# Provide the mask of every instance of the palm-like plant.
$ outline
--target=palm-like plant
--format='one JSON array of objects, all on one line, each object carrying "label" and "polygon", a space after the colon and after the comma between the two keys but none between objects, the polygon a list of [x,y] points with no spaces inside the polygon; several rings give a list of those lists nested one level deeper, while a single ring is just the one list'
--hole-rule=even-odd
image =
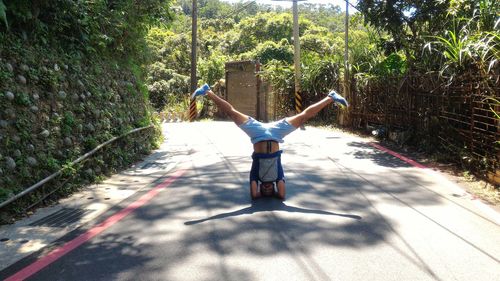
[{"label": "palm-like plant", "polygon": [[303,72],[302,85],[303,91],[305,91],[315,95],[322,94],[332,89],[339,89],[339,83],[340,85],[339,77],[341,77],[340,72],[340,64],[334,61],[334,59],[325,59],[320,61],[315,60],[308,63]]},{"label": "palm-like plant", "polygon": [[[452,74],[456,73],[458,71],[463,71],[465,66],[469,64],[472,58],[471,45],[472,41],[470,37],[462,32],[456,32],[451,30],[447,30],[444,36],[430,36],[434,41],[428,43],[423,47],[430,52],[438,51],[442,55],[444,59],[440,72],[443,75],[447,73]],[[432,47],[436,45],[436,49]]]},{"label": "palm-like plant", "polygon": [[[496,109],[498,109],[500,106],[500,100],[494,97],[486,97],[483,101],[483,102],[487,102],[491,112],[492,112],[494,116],[498,121],[496,122],[500,122],[500,112],[497,112]],[[498,145],[500,145],[500,140],[497,140],[495,143]]]},{"label": "palm-like plant", "polygon": [[[483,65],[483,69],[487,69],[487,73],[491,71],[498,65],[498,60],[500,57],[500,34],[497,32],[483,32],[479,34],[478,39],[476,46],[480,59],[480,63]],[[500,23],[500,19],[496,22]]]},{"label": "palm-like plant", "polygon": [[498,62],[498,58],[500,54],[500,36],[497,32],[474,30],[470,30],[474,19],[469,19],[458,31],[452,30],[447,30],[444,36],[430,36],[434,41],[427,43],[424,48],[430,52],[437,51],[443,56],[444,61],[440,70],[441,74],[450,74],[451,77],[473,66],[483,74],[487,74],[494,69]]}]

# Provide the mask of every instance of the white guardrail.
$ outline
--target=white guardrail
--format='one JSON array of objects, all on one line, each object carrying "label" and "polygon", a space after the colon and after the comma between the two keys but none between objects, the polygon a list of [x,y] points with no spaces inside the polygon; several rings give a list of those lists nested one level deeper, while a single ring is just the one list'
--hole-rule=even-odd
[{"label": "white guardrail", "polygon": [[[4,207],[10,203],[30,193],[54,178],[62,174],[64,168],[61,169],[38,182],[19,193],[9,198],[5,201],[0,204],[0,209]],[[128,132],[116,137],[114,137],[107,141],[99,145],[92,150],[86,153],[69,164],[71,165],[76,164],[84,160],[92,155],[105,146],[113,142],[130,134],[150,128],[154,127],[154,125],[151,125],[143,127],[134,129]]]}]

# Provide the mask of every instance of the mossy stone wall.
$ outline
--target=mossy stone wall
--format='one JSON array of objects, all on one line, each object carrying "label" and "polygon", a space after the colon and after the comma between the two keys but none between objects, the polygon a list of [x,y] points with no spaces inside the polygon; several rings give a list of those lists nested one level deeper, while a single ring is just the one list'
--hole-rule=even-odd
[{"label": "mossy stone wall", "polygon": [[[69,50],[55,50],[48,48],[33,46],[21,39],[4,37],[0,45],[0,202],[53,173],[102,142],[135,128],[148,125],[152,122],[145,88],[132,65],[99,58],[88,58],[77,52],[73,53]],[[139,149],[127,151],[115,146],[115,149],[108,150],[108,154],[114,154],[118,151],[127,162],[131,162],[134,158],[132,154],[150,150],[159,136],[158,130],[148,130],[146,134],[132,135],[127,138],[127,142],[137,142],[140,137]],[[104,168],[97,164],[86,169],[87,174],[98,175],[103,169],[110,170],[109,166],[126,164],[122,160],[121,163],[101,163]]]}]

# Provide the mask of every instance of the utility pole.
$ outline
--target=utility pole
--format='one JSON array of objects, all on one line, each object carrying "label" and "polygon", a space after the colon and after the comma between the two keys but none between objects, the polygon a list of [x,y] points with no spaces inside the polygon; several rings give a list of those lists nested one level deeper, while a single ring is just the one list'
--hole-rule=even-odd
[{"label": "utility pole", "polygon": [[[197,86],[196,66],[197,62],[197,0],[192,0],[192,31],[191,54],[191,83],[190,88],[192,94],[196,90]],[[196,103],[196,99],[192,99],[190,102],[189,113],[189,119],[191,122],[195,119],[197,114]]]},{"label": "utility pole", "polygon": [[[348,49],[348,41],[349,15],[348,11],[349,7],[349,2],[345,1],[346,5],[345,20],[345,40],[344,61],[344,81],[343,85],[344,91],[344,95],[349,101],[351,100],[350,93],[350,86],[349,69],[349,65],[348,58],[349,60]],[[340,121],[341,125],[344,125],[347,120],[346,119],[346,114],[342,113],[340,117]]]},{"label": "utility pole", "polygon": [[275,1],[293,1],[292,13],[293,11],[293,31],[294,53],[294,67],[295,85],[294,83],[295,89],[295,109],[296,113],[300,113],[302,110],[301,84],[301,78],[300,55],[300,42],[299,35],[298,12],[298,6],[297,2],[306,0],[272,0]]},{"label": "utility pole", "polygon": [[344,74],[344,81],[345,79],[344,88],[346,97],[349,97],[349,65],[348,58],[349,60],[348,49],[348,36],[349,30],[348,32],[349,26],[349,16],[348,11],[349,7],[349,3],[347,0],[346,3],[345,24],[345,44],[344,61],[344,65],[345,69]]},{"label": "utility pole", "polygon": [[298,7],[297,0],[293,0],[293,30],[294,52],[294,62],[295,84],[295,109],[297,114],[301,112],[302,110],[301,83],[301,78],[300,55],[300,41],[299,36],[298,13]]}]

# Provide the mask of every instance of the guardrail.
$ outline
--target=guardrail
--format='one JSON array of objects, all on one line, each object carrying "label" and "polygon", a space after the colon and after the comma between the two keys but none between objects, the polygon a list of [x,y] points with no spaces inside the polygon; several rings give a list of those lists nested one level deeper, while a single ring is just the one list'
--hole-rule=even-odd
[{"label": "guardrail", "polygon": [[[61,175],[65,168],[61,168],[61,169],[38,182],[19,193],[9,198],[5,201],[0,204],[0,209],[6,206],[16,200],[32,192],[49,181],[58,176]],[[109,144],[130,134],[150,128],[154,128],[154,125],[150,125],[143,127],[134,129],[128,132],[116,137],[114,137],[107,141],[95,147],[95,148],[81,156],[72,162],[71,161],[70,165],[74,165],[82,161],[91,156],[99,150]]]}]

